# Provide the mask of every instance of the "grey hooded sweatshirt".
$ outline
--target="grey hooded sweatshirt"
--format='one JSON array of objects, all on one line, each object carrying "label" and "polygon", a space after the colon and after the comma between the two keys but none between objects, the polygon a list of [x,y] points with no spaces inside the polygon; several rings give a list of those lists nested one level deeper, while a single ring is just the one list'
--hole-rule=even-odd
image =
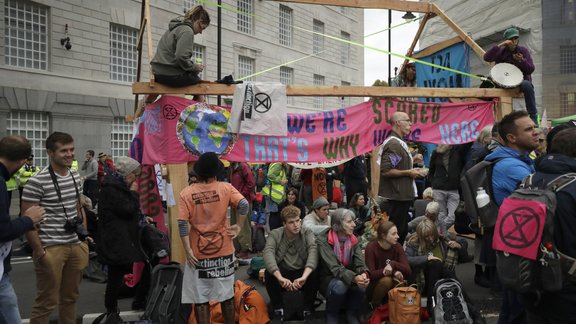
[{"label": "grey hooded sweatshirt", "polygon": [[191,22],[187,21],[183,21],[183,17],[179,17],[171,20],[169,24],[169,28],[161,38],[158,44],[157,50],[152,62],[153,70],[154,74],[170,76],[175,76],[190,72],[198,73],[198,67],[191,59],[193,51],[194,39],[194,33]]}]

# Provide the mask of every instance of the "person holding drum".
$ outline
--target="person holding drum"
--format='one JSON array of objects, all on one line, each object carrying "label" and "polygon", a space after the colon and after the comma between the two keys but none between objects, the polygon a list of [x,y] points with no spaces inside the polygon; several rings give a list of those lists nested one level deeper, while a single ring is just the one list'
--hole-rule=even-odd
[{"label": "person holding drum", "polygon": [[511,84],[497,84],[503,87],[514,87],[519,85],[524,95],[527,110],[530,117],[538,128],[536,101],[531,75],[536,70],[528,48],[519,45],[519,30],[515,27],[511,27],[506,29],[503,35],[505,40],[499,44],[494,46],[484,54],[484,60],[488,62],[503,63],[508,63],[517,67],[523,73],[523,81],[519,84],[509,85]]}]

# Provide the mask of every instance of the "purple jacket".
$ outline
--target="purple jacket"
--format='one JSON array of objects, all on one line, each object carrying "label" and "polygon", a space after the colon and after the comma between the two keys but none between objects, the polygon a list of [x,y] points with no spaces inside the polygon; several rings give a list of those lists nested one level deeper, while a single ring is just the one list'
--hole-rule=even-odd
[{"label": "purple jacket", "polygon": [[[517,46],[514,52],[509,51],[506,47],[500,47],[496,45],[484,54],[484,60],[488,62],[505,63],[509,63],[514,65],[519,68],[522,72],[524,76],[524,80],[532,81],[531,75],[535,69],[529,50],[523,46]],[[520,62],[516,61],[512,55],[519,52],[524,56],[524,61]]]}]

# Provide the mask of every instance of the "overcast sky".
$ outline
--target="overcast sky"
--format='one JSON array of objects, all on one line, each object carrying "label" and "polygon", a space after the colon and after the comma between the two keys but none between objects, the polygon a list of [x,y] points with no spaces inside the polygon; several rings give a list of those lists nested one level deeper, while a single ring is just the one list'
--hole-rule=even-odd
[{"label": "overcast sky", "polygon": [[[376,79],[388,80],[388,55],[383,53],[364,48],[365,67],[364,82],[365,85],[372,85]],[[405,55],[417,31],[420,20],[392,29],[392,47],[391,52]],[[375,32],[388,28],[388,10],[366,9],[364,17],[364,35],[368,35]],[[365,45],[371,46],[388,51],[388,30],[379,34],[365,38]],[[401,17],[406,13],[392,10],[392,26],[405,22]],[[394,67],[399,67],[403,63],[403,59],[392,56],[391,73],[394,77]]]}]

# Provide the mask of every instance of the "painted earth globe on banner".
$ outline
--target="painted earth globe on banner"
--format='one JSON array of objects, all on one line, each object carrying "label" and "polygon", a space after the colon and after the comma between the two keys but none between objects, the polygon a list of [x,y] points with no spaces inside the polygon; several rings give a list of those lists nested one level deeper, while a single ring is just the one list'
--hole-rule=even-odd
[{"label": "painted earth globe on banner", "polygon": [[227,126],[230,116],[230,112],[224,108],[218,106],[201,103],[195,103],[182,111],[176,126],[177,135],[180,142],[185,148],[193,154],[198,156],[207,152],[213,152],[219,155],[224,155],[230,152],[236,140],[236,135],[227,132]]}]

